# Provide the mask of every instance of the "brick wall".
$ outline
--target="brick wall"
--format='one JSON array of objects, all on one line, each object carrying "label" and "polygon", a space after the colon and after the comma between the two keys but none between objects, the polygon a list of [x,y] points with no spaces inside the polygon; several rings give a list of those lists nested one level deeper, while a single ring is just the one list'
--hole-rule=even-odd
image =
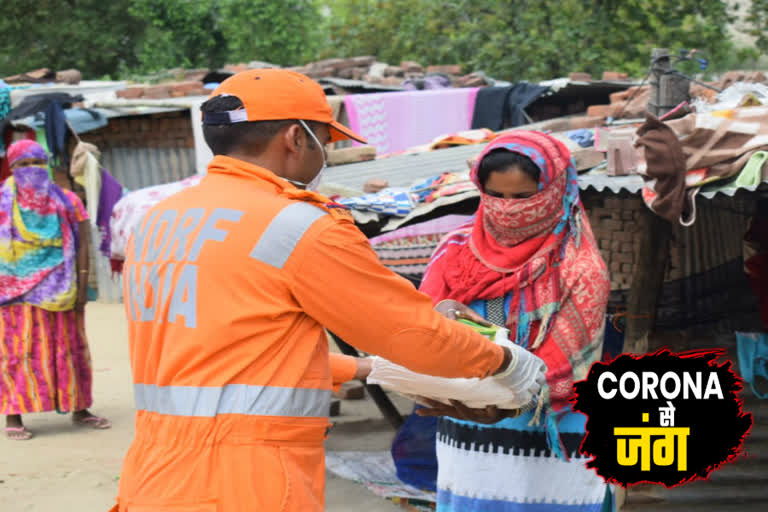
[{"label": "brick wall", "polygon": [[639,246],[639,220],[644,206],[641,199],[635,196],[599,193],[592,191],[584,191],[582,197],[591,226],[602,255],[609,269],[613,290],[625,289],[629,288]]},{"label": "brick wall", "polygon": [[[726,197],[721,195],[711,199],[697,199],[697,219],[693,226],[686,228],[678,225],[674,229],[664,286],[659,299],[658,322],[665,325],[691,324],[737,318],[736,325],[743,325],[743,318],[750,318],[754,311],[755,299],[748,287],[743,273],[742,254],[742,239],[748,227],[749,218],[754,210],[754,199],[749,196]],[[613,194],[588,190],[581,194],[598,246],[610,272],[612,289],[609,311],[625,311],[641,237],[641,215],[645,206],[640,198],[627,193]]]},{"label": "brick wall", "polygon": [[125,148],[137,147],[148,148],[194,148],[194,140],[189,111],[184,111],[174,112],[137,116],[129,116],[109,119],[109,124],[101,129],[83,134],[82,139],[95,145],[103,151],[116,147]]}]

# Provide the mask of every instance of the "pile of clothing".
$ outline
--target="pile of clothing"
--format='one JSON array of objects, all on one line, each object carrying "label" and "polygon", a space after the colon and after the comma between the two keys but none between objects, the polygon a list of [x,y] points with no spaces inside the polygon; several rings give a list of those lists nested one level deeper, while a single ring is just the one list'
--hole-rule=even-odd
[{"label": "pile of clothing", "polygon": [[420,281],[428,265],[431,256],[445,235],[469,223],[473,216],[457,215],[445,215],[432,220],[403,227],[370,239],[370,243],[383,265],[416,283]]},{"label": "pile of clothing", "polygon": [[740,107],[722,111],[689,114],[682,118],[663,122],[650,115],[637,132],[637,145],[645,150],[645,162],[640,167],[640,172],[646,182],[641,195],[648,207],[657,214],[671,222],[689,226],[696,220],[695,197],[703,186],[715,184],[722,185],[729,179],[736,178],[735,185],[755,186],[762,182],[768,170],[768,105]]},{"label": "pile of clothing", "polygon": [[339,203],[354,210],[377,213],[388,216],[406,217],[420,204],[431,203],[442,197],[446,197],[477,190],[469,178],[469,171],[453,173],[448,172],[414,183],[411,187],[405,188],[388,187],[376,193],[366,194],[356,197],[338,199]]}]

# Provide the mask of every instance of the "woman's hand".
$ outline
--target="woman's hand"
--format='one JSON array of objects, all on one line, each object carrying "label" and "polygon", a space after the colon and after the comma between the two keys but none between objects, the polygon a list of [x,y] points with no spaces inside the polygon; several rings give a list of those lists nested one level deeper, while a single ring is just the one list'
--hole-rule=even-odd
[{"label": "woman's hand", "polygon": [[448,299],[440,302],[435,306],[435,310],[444,316],[450,319],[455,320],[463,319],[472,321],[483,326],[489,326],[493,325],[490,323],[467,306],[457,301]]},{"label": "woman's hand", "polygon": [[87,301],[87,284],[82,286],[78,286],[76,303],[75,304],[75,310],[78,312],[83,312],[85,308]]},{"label": "woman's hand", "polygon": [[456,400],[450,400],[451,405],[446,404],[423,397],[419,397],[419,402],[426,404],[430,407],[416,410],[416,414],[422,416],[449,416],[457,419],[486,424],[493,424],[510,417],[516,417],[520,414],[520,410],[504,410],[491,405],[481,409],[476,409],[470,408],[461,402]]}]

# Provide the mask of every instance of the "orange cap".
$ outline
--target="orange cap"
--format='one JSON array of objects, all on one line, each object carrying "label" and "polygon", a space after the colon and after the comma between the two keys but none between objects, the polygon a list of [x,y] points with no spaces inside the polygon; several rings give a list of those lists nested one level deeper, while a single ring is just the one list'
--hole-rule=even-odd
[{"label": "orange cap", "polygon": [[334,119],[332,109],[327,100],[323,88],[317,83],[305,75],[282,69],[255,69],[238,73],[223,81],[210,96],[229,95],[237,97],[244,104],[244,109],[228,112],[224,120],[215,112],[216,124],[294,119],[315,121],[328,124],[331,136],[331,142],[347,139],[353,139],[364,144],[366,140]]}]

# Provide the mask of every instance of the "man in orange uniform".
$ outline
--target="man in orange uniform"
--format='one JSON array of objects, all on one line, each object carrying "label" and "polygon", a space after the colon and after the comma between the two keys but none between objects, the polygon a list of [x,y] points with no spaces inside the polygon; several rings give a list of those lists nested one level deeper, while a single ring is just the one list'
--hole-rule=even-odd
[{"label": "man in orange uniform", "polygon": [[[430,299],[381,265],[366,239],[345,211],[307,188],[325,166],[324,144],[346,138],[362,139],[335,121],[321,87],[305,76],[283,70],[251,70],[224,80],[202,108],[205,138],[215,155],[201,184],[162,201],[146,215],[127,247],[124,288],[137,412],[135,438],[125,459],[116,510],[134,512],[320,511],[324,504],[324,450],[332,383],[328,347],[323,325],[364,351],[380,355],[416,371],[446,377],[485,377],[496,373],[504,380],[526,371],[543,377],[543,364],[535,356],[496,345],[460,323],[449,320],[432,309]],[[352,377],[349,362],[336,364],[346,376]],[[529,391],[537,392],[542,378],[536,378]]]}]

